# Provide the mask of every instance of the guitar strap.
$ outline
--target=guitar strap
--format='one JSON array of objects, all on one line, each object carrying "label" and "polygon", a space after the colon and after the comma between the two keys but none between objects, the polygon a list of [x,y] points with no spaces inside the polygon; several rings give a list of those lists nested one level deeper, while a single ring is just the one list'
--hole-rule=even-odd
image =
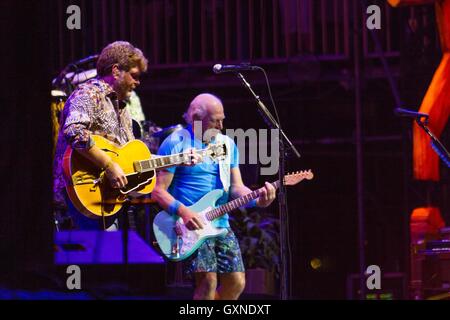
[{"label": "guitar strap", "polygon": [[231,172],[230,174],[231,160],[231,147],[228,139],[226,139],[226,136],[220,133],[216,136],[216,139],[215,139],[217,143],[224,143],[227,151],[225,159],[221,160],[219,160],[219,167],[220,179],[222,183],[224,190],[228,193],[230,185],[230,180]]}]

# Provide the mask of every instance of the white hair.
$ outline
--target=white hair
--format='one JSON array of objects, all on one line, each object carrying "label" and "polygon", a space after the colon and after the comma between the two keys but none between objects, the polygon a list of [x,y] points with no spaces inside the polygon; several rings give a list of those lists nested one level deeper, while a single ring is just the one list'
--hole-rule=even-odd
[{"label": "white hair", "polygon": [[196,120],[201,120],[205,117],[207,113],[207,109],[205,104],[201,104],[195,103],[193,101],[186,112],[183,116],[187,124],[191,124]]},{"label": "white hair", "polygon": [[187,124],[192,124],[196,120],[203,120],[207,114],[208,111],[207,108],[209,102],[208,99],[203,99],[206,97],[212,97],[217,100],[222,104],[221,100],[216,96],[212,94],[208,93],[204,93],[195,97],[190,104],[188,109],[186,112],[183,116]]}]

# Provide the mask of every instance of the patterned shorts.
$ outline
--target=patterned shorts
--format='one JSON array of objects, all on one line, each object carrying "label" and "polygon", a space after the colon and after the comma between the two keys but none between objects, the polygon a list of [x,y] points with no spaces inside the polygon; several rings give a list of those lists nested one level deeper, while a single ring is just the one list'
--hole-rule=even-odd
[{"label": "patterned shorts", "polygon": [[185,261],[185,270],[188,275],[192,276],[192,273],[199,272],[213,272],[220,273],[243,272],[245,271],[240,249],[238,241],[232,230],[228,227],[228,232],[225,236],[213,238],[206,240],[199,248],[189,259]]}]

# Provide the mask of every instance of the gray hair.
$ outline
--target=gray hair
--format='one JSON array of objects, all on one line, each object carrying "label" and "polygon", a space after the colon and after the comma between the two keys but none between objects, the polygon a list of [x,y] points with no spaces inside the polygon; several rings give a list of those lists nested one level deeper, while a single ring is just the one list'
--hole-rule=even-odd
[{"label": "gray hair", "polygon": [[191,104],[185,114],[183,114],[183,117],[187,124],[192,124],[196,120],[202,120],[206,115],[206,106],[202,104],[194,104],[196,105]]},{"label": "gray hair", "polygon": [[213,97],[219,101],[221,103],[221,99],[214,95],[209,93],[205,93],[197,96],[193,99],[189,106],[188,110],[184,113],[183,117],[185,120],[187,124],[192,124],[196,120],[200,120],[204,119],[207,114],[207,103],[203,100],[199,98],[202,96],[208,95]]}]

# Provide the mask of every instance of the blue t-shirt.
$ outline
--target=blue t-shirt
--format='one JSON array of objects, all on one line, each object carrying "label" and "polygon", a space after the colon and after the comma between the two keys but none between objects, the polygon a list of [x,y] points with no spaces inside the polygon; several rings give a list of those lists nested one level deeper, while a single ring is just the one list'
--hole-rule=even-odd
[{"label": "blue t-shirt", "polygon": [[[198,200],[209,192],[216,189],[223,189],[219,171],[219,164],[208,157],[204,157],[203,162],[193,166],[178,166],[165,169],[174,175],[172,182],[167,191],[176,199],[185,205],[189,206],[197,202]],[[166,155],[184,152],[191,148],[204,149],[207,145],[195,138],[192,130],[192,126],[189,126],[184,129],[176,131],[166,138],[161,145],[158,151],[158,155]],[[239,163],[239,152],[237,147],[233,140],[227,136],[223,138],[228,140],[230,159],[230,169],[238,167]],[[213,222],[216,227],[229,227],[228,215],[227,213]],[[229,192],[224,194],[217,202],[216,206],[229,202]]]}]

